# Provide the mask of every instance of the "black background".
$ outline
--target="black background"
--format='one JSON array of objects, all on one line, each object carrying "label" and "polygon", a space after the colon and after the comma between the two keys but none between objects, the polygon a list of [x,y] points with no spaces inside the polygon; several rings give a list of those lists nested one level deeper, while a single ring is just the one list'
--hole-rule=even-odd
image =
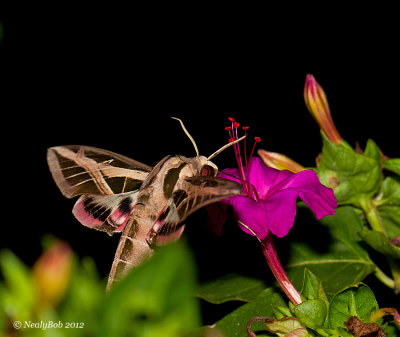
[{"label": "black background", "polygon": [[[208,155],[227,142],[226,126],[230,115],[250,127],[251,135],[263,138],[259,148],[283,153],[306,166],[312,166],[321,146],[319,129],[306,109],[303,99],[303,87],[306,74],[313,74],[326,91],[335,123],[342,137],[354,146],[357,140],[363,148],[368,137],[374,139],[387,156],[399,156],[398,139],[399,56],[393,28],[375,24],[367,20],[353,29],[337,29],[343,23],[313,22],[305,17],[290,25],[285,21],[271,23],[272,13],[265,17],[254,8],[254,13],[233,14],[223,11],[207,11],[186,9],[185,15],[165,13],[163,8],[135,9],[96,6],[90,8],[30,7],[0,11],[4,34],[0,47],[0,105],[2,121],[2,179],[3,199],[0,247],[11,249],[28,264],[32,264],[41,252],[40,240],[46,232],[67,241],[80,256],[93,256],[103,277],[108,273],[118,239],[80,226],[70,213],[74,202],[63,197],[52,180],[45,160],[47,148],[55,145],[80,144],[104,148],[152,165],[168,154],[194,155],[193,147],[176,121],[170,120],[170,116],[181,117],[196,141],[202,155]],[[270,273],[254,240],[241,232],[231,222],[225,236],[218,238],[204,229],[205,211],[199,211],[188,219],[186,236],[196,255],[201,280],[234,271],[241,271],[267,278]],[[293,230],[285,239],[275,241],[284,264],[288,242],[303,237],[317,244],[322,251],[328,244],[308,213],[300,211]],[[220,169],[236,165],[231,150],[214,159]],[[370,282],[386,295],[383,305],[395,305],[393,296],[370,278]],[[334,33],[324,30],[328,27],[333,28]]]}]

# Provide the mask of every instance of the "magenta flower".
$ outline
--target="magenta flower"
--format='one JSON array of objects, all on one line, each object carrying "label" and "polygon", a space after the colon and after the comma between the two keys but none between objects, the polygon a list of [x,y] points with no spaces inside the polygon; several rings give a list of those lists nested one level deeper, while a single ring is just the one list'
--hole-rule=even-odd
[{"label": "magenta flower", "polygon": [[[285,170],[280,171],[266,166],[259,157],[253,157],[247,166],[242,170],[245,175],[245,180],[241,181],[240,169],[224,169],[218,175],[219,177],[236,181],[243,184],[243,195],[232,197],[222,200],[225,204],[233,206],[236,218],[248,227],[241,225],[242,230],[263,240],[270,232],[280,238],[288,234],[293,225],[296,212],[296,201],[298,196],[313,211],[318,219],[335,213],[334,209],[337,205],[333,190],[322,185],[313,169],[295,173]],[[218,220],[213,222],[217,226],[221,226],[225,219],[218,213]]]},{"label": "magenta flower", "polygon": [[[299,196],[315,214],[318,219],[324,216],[334,214],[334,209],[337,205],[333,190],[322,185],[313,170],[305,170],[295,173],[286,170],[282,171],[266,166],[260,158],[252,158],[256,144],[261,141],[257,136],[249,158],[247,160],[246,143],[246,137],[244,141],[244,157],[243,161],[238,142],[233,147],[238,165],[237,169],[224,169],[217,176],[241,183],[243,191],[241,195],[224,199],[218,203],[206,206],[208,212],[211,229],[220,234],[226,218],[226,210],[229,205],[233,206],[235,215],[242,230],[258,238],[264,255],[271,270],[282,288],[294,305],[299,305],[302,301],[300,295],[287,276],[276,253],[271,234],[281,237],[285,236],[292,227],[296,213],[296,201]],[[230,141],[238,140],[239,123],[232,118],[228,118],[233,125],[225,128],[229,133]],[[249,127],[242,127],[246,135]]]}]

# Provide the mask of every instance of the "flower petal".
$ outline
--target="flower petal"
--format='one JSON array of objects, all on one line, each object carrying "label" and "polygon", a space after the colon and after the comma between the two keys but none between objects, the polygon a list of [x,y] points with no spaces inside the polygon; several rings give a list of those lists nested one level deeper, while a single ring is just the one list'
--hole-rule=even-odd
[{"label": "flower petal", "polygon": [[338,206],[332,189],[328,188],[321,184],[316,173],[312,170],[305,170],[294,175],[288,179],[281,187],[281,189],[289,190],[296,190],[299,196],[314,213],[318,219],[327,215],[331,215],[335,213],[334,208]]},{"label": "flower petal", "polygon": [[332,215],[335,214],[335,210],[333,209],[337,207],[336,199],[334,193],[332,189],[326,188],[326,193],[319,193],[309,192],[305,193],[303,192],[299,193],[299,196],[314,213],[318,219],[328,215]]},{"label": "flower petal", "polygon": [[306,170],[297,173],[293,173],[286,170],[279,171],[268,167],[258,158],[253,158],[249,169],[250,180],[257,189],[259,197],[264,200],[269,200],[275,194],[288,189],[297,191],[299,196],[316,215],[318,219],[324,216],[334,214],[334,209],[338,206],[332,189],[328,188],[321,184],[316,173],[312,170]]},{"label": "flower petal", "polygon": [[[248,175],[250,182],[257,192],[258,202],[249,197],[241,195],[223,199],[221,203],[233,206],[237,219],[246,226],[240,225],[242,230],[251,235],[255,235],[262,240],[266,237],[269,231],[278,237],[282,237],[286,235],[292,227],[296,213],[296,200],[299,196],[316,215],[318,219],[327,215],[334,214],[337,203],[332,189],[328,188],[321,184],[316,173],[312,170],[307,170],[297,173],[293,173],[289,171],[285,170],[280,171],[267,166],[262,162],[260,158],[253,158],[250,163]],[[224,178],[240,182],[238,169],[225,169],[218,175]],[[220,232],[221,221],[225,221],[225,218],[214,216],[218,224],[214,224],[215,230]]]},{"label": "flower petal", "polygon": [[230,203],[233,207],[235,212],[236,218],[249,228],[240,225],[240,228],[247,233],[253,235],[255,234],[258,238],[262,240],[267,236],[268,232],[268,227],[266,226],[267,214],[266,209],[262,202],[257,202],[248,197],[239,195],[240,196],[231,197]]},{"label": "flower petal", "polygon": [[275,235],[280,238],[286,236],[293,225],[296,213],[296,201],[298,194],[298,192],[294,190],[282,190],[276,193],[275,193],[266,200],[261,202],[264,206],[266,211],[267,217],[265,225]]},{"label": "flower petal", "polygon": [[265,199],[271,187],[275,185],[275,182],[281,171],[269,167],[263,163],[261,159],[257,157],[253,157],[249,164],[249,170],[248,177],[251,184],[256,189],[259,199]]}]

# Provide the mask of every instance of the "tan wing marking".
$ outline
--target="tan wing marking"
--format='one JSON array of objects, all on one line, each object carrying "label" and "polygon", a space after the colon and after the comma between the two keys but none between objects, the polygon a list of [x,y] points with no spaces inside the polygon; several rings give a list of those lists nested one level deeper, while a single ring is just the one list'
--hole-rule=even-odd
[{"label": "tan wing marking", "polygon": [[[100,166],[95,160],[85,157],[84,152],[84,147],[81,147],[77,153],[65,148],[59,147],[57,150],[60,155],[70,160],[75,162],[87,172],[101,193],[107,195],[112,195],[113,193],[112,189],[109,187],[100,171]],[[78,186],[78,184],[71,186],[73,187]],[[90,179],[86,180],[90,182]],[[83,182],[78,183],[82,184]]]}]

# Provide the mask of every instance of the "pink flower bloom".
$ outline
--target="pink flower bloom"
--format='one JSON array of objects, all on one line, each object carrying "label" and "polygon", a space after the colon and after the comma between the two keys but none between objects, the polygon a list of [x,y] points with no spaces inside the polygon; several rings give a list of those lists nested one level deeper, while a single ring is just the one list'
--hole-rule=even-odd
[{"label": "pink flower bloom", "polygon": [[[306,170],[296,173],[285,170],[281,171],[267,166],[257,156],[244,161],[248,165],[244,167],[240,155],[239,144],[234,144],[235,154],[238,160],[238,169],[224,169],[217,176],[241,183],[243,187],[242,195],[231,197],[220,201],[227,206],[213,205],[208,207],[211,223],[215,232],[220,233],[227,217],[220,213],[229,205],[233,206],[234,212],[242,230],[249,234],[257,236],[261,240],[265,239],[269,232],[280,238],[286,236],[293,225],[296,212],[296,201],[298,196],[313,211],[318,219],[335,213],[334,209],[337,205],[333,190],[321,184],[314,170]],[[237,127],[235,132],[230,131],[231,138],[237,138]]]}]

